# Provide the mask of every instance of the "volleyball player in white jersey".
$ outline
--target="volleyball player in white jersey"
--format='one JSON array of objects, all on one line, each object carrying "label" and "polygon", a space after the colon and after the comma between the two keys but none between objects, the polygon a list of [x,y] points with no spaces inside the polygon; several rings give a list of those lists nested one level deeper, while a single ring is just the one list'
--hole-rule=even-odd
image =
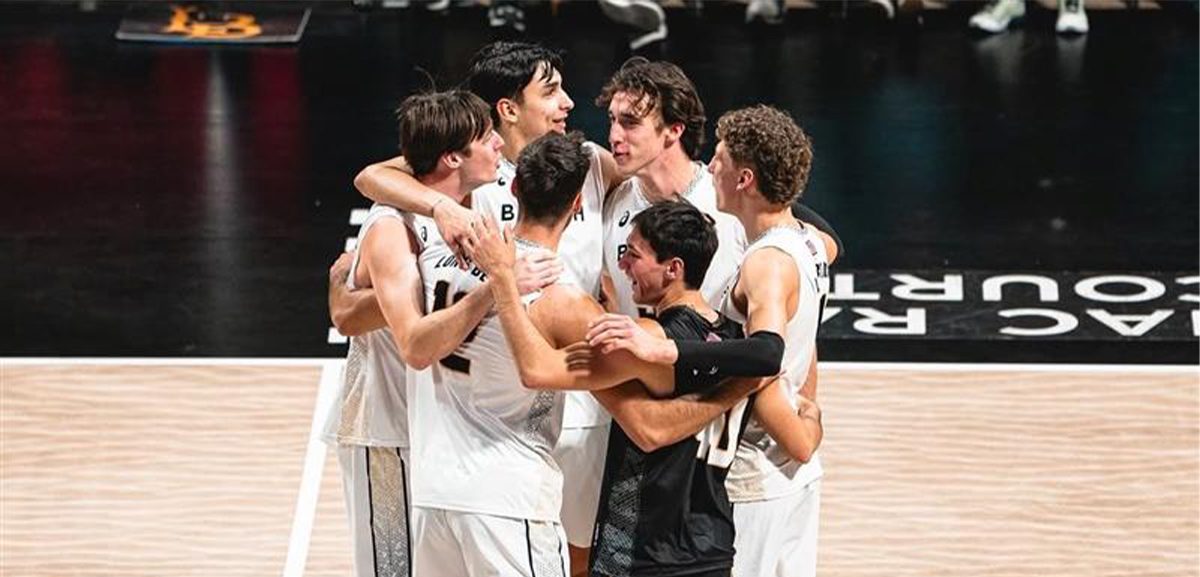
[{"label": "volleyball player in white jersey", "polygon": [[[484,47],[474,56],[466,85],[490,105],[493,119],[505,143],[499,179],[474,191],[473,211],[449,202],[411,178],[401,157],[366,167],[354,181],[360,191],[373,200],[432,218],[453,252],[462,257],[461,244],[483,213],[503,223],[515,223],[521,210],[511,190],[517,158],[527,144],[548,133],[565,133],[567,116],[575,106],[563,86],[561,57],[558,53],[534,44],[515,42],[495,42]],[[565,475],[562,521],[567,532],[574,567],[586,567],[586,555],[598,502],[609,417],[588,394],[568,393],[561,440],[555,452]],[[603,231],[600,218],[606,194],[620,178],[611,154],[602,147],[589,142],[590,168],[582,190],[581,206],[564,233],[558,254],[562,264],[585,291],[599,296]],[[528,259],[545,258],[543,251],[528,251]]]},{"label": "volleyball player in white jersey", "polygon": [[710,165],[718,192],[719,208],[736,216],[752,239],[742,266],[723,299],[721,311],[732,318],[745,319],[746,340],[717,343],[676,343],[627,331],[634,325],[612,315],[597,325],[594,343],[636,352],[645,359],[674,365],[676,371],[696,371],[718,375],[780,374],[781,378],[759,394],[754,405],[755,420],[762,420],[762,411],[789,413],[799,407],[788,430],[769,435],[752,421],[739,446],[737,458],[727,481],[736,530],[734,575],[741,577],[768,576],[806,576],[815,574],[821,467],[813,441],[821,438],[820,414],[815,405],[815,379],[811,378],[815,356],[815,338],[828,288],[828,264],[822,239],[795,220],[788,205],[803,191],[811,166],[811,143],[788,115],[765,105],[729,112],[718,121],[718,147]]},{"label": "volleyball player in white jersey", "polygon": [[[565,534],[559,520],[563,492],[561,471],[552,454],[561,430],[565,397],[560,392],[535,390],[523,387],[498,318],[486,318],[455,353],[439,361],[433,370],[434,386],[413,412],[414,438],[414,569],[421,577],[493,575],[566,576],[569,564]],[[527,236],[521,251],[554,250],[580,204],[578,192],[589,172],[590,157],[580,140],[552,134],[527,146],[520,158],[517,186],[532,193],[523,197],[520,230]],[[433,312],[481,287],[486,275],[477,267],[462,270],[447,243],[432,229],[420,260],[427,301]],[[522,302],[533,308],[544,292],[531,295]],[[419,225],[430,222],[423,217],[415,217]]]},{"label": "volleyball player in white jersey", "polygon": [[[401,214],[393,208],[375,204],[359,231],[360,247],[349,267],[348,288],[371,287],[386,326],[352,337],[343,376],[343,387],[325,427],[325,440],[336,443],[350,522],[355,575],[362,577],[410,575],[409,492],[408,482],[409,448],[406,364],[419,369],[453,350],[492,306],[490,291],[481,291],[459,301],[454,307],[427,316],[422,313],[415,246]],[[410,96],[398,109],[400,144],[419,179],[433,188],[465,194],[482,183],[494,179],[499,156],[500,138],[492,129],[486,105],[470,92],[457,91]]]},{"label": "volleyball player in white jersey", "polygon": [[745,240],[741,225],[734,218],[718,211],[712,177],[698,160],[704,140],[705,111],[695,87],[679,67],[668,62],[651,62],[643,58],[633,58],[624,64],[605,85],[596,101],[597,105],[607,108],[610,121],[610,146],[621,173],[630,177],[612,192],[605,206],[604,263],[610,310],[633,316],[650,316],[650,307],[639,308],[634,301],[632,281],[620,271],[619,262],[627,247],[627,239],[633,227],[632,218],[653,203],[682,198],[715,218],[719,241],[718,250],[709,267],[701,292],[715,307],[721,292],[736,269]]}]

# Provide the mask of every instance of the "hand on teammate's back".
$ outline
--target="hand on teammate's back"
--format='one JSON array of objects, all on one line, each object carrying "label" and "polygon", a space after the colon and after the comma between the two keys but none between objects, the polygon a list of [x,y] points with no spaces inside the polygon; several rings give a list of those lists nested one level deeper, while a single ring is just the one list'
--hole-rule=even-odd
[{"label": "hand on teammate's back", "polygon": [[345,284],[348,278],[350,269],[354,258],[355,252],[351,251],[347,251],[342,253],[331,265],[329,271],[329,285],[332,287]]},{"label": "hand on teammate's back", "polygon": [[524,295],[537,291],[556,282],[563,271],[563,266],[557,254],[547,251],[537,251],[522,255],[517,258],[515,265],[515,274],[519,292]]},{"label": "hand on teammate's back", "polygon": [[589,344],[599,349],[602,354],[608,354],[617,350],[626,350],[646,362],[667,365],[673,365],[678,355],[677,350],[673,342],[667,339],[657,337],[649,333],[632,318],[626,315],[607,313],[591,321],[587,337]]},{"label": "hand on teammate's back", "polygon": [[585,341],[578,341],[567,346],[563,351],[566,355],[566,362],[568,367],[568,371],[579,374],[582,377],[586,378],[590,373],[591,362],[593,358],[593,350],[590,344]]},{"label": "hand on teammate's back", "polygon": [[482,219],[481,224],[473,227],[474,231],[463,238],[463,245],[467,254],[479,269],[489,276],[496,276],[506,272],[513,273],[516,262],[515,237],[510,227],[500,228],[493,219]]}]

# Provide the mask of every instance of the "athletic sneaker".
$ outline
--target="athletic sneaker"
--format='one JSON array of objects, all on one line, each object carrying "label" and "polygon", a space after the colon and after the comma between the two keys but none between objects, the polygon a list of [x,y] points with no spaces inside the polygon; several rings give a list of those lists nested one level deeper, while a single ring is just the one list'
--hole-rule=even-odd
[{"label": "athletic sneaker", "polygon": [[992,33],[997,33],[1006,30],[1010,23],[1023,17],[1025,13],[1025,0],[996,0],[991,2],[969,20],[970,27]]},{"label": "athletic sneaker", "polygon": [[869,0],[869,4],[877,8],[884,18],[891,20],[894,16],[895,12],[895,7],[892,0]]},{"label": "athletic sneaker", "polygon": [[520,6],[514,3],[497,0],[493,2],[488,11],[488,17],[489,25],[494,28],[506,28],[521,32],[525,32],[524,11]]},{"label": "athletic sneaker", "polygon": [[599,4],[602,10],[611,20],[634,27],[637,33],[630,42],[630,48],[636,50],[654,42],[660,41],[666,38],[668,31],[665,19],[665,13],[660,5],[652,0],[599,0]]},{"label": "athletic sneaker", "polygon": [[761,18],[765,23],[772,24],[779,24],[783,22],[785,10],[784,0],[751,0],[747,5],[745,16],[745,21],[748,23]]},{"label": "athletic sneaker", "polygon": [[1083,0],[1059,0],[1059,7],[1055,30],[1059,33],[1066,33],[1083,34],[1088,31],[1088,21],[1083,4]]}]

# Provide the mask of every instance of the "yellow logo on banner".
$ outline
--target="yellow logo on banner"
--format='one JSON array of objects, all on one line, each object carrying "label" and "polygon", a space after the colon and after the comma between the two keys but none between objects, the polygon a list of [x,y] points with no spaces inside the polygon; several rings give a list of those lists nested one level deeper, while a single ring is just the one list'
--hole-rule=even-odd
[{"label": "yellow logo on banner", "polygon": [[191,38],[206,39],[243,39],[257,36],[262,33],[261,27],[257,24],[253,15],[229,12],[223,12],[216,15],[217,19],[210,19],[210,16],[199,9],[191,6],[184,7],[172,5],[172,17],[164,32],[173,34],[181,33]]}]

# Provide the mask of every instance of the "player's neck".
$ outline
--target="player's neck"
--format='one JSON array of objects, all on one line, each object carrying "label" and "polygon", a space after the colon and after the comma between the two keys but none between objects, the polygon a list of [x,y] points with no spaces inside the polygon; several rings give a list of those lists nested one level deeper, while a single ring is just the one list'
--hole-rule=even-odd
[{"label": "player's neck", "polygon": [[518,239],[541,246],[556,253],[558,245],[565,227],[562,223],[555,225],[549,225],[520,219],[512,231]]},{"label": "player's neck", "polygon": [[667,309],[678,306],[686,306],[692,309],[705,318],[711,320],[715,319],[715,314],[699,291],[686,288],[681,282],[668,288],[655,307],[656,315],[660,314]]},{"label": "player's neck", "polygon": [[505,129],[499,132],[504,141],[504,144],[501,149],[501,153],[505,160],[515,166],[520,154],[531,139],[527,139],[515,129]]},{"label": "player's neck", "polygon": [[697,171],[704,169],[697,165],[684,153],[680,147],[676,146],[661,154],[637,174],[643,189],[643,193],[650,202],[658,202],[666,200],[673,200],[685,194],[697,176]]},{"label": "player's neck", "polygon": [[417,178],[417,180],[427,187],[442,193],[453,199],[460,204],[463,204],[473,188],[462,181],[457,171],[437,171]]},{"label": "player's neck", "polygon": [[736,215],[746,231],[746,238],[752,242],[762,235],[765,231],[778,227],[787,226],[796,227],[800,226],[792,214],[789,206],[779,207],[763,203],[757,207],[752,207],[745,211],[741,211]]}]

